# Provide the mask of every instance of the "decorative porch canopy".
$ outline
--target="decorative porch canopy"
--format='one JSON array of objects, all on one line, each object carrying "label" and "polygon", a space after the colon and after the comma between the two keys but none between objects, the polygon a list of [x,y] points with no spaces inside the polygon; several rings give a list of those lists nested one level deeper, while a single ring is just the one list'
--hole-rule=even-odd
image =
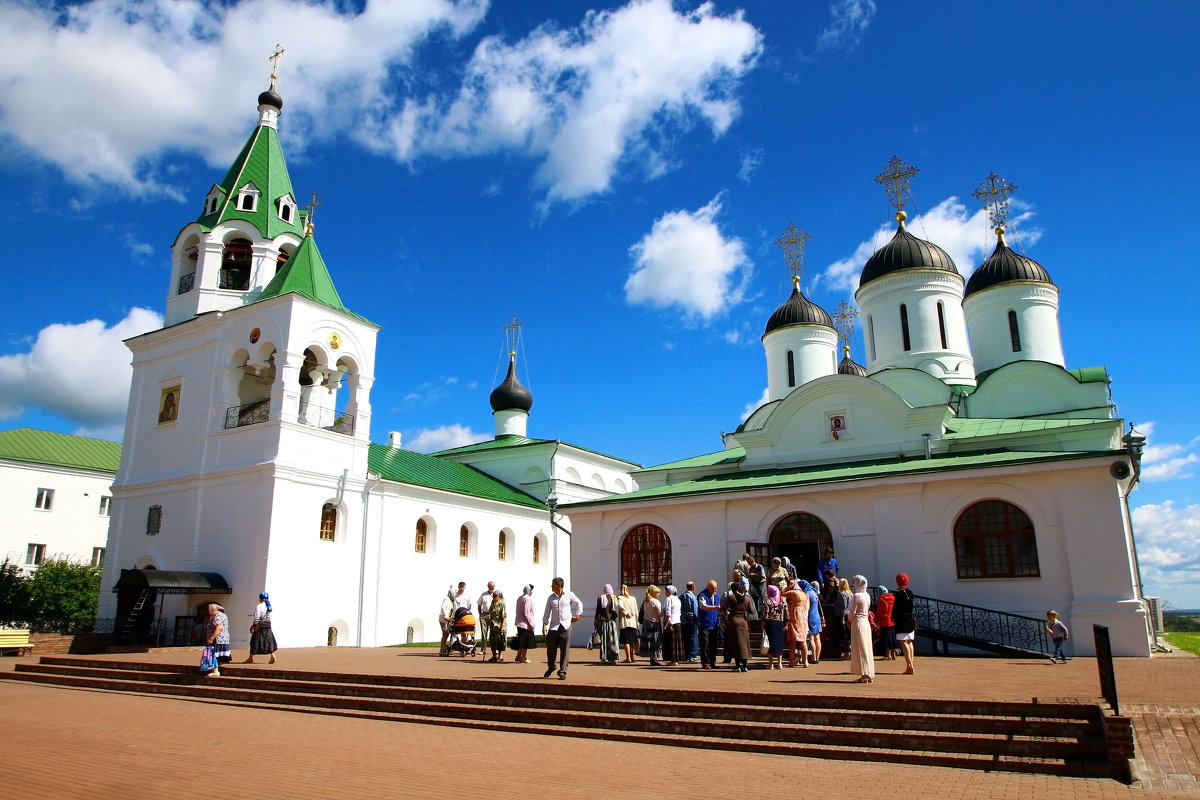
[{"label": "decorative porch canopy", "polygon": [[120,577],[113,587],[113,593],[126,589],[146,590],[150,589],[162,594],[231,594],[233,590],[221,574],[213,572],[172,571],[149,569],[122,569]]}]

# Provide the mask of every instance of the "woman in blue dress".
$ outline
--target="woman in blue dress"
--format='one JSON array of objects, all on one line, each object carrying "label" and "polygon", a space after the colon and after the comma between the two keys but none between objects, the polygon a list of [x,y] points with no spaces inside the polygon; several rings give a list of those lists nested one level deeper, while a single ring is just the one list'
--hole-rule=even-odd
[{"label": "woman in blue dress", "polygon": [[821,652],[821,632],[823,628],[823,611],[816,583],[800,581],[806,585],[805,591],[809,598],[808,643],[811,654],[810,664],[819,664]]}]

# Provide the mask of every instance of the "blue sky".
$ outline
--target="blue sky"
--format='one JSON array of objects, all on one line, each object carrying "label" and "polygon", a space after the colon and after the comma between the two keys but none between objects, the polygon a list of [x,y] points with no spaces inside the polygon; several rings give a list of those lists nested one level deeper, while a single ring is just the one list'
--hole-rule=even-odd
[{"label": "blue sky", "polygon": [[1187,236],[1195,203],[1198,52],[1190,38],[1200,22],[1195,3],[947,3],[930,6],[854,0],[815,3],[507,2],[436,0],[366,4],[249,0],[239,3],[98,0],[67,5],[0,0],[0,224],[5,251],[0,287],[10,302],[0,326],[0,424],[119,438],[128,381],[128,356],[119,340],[158,325],[167,292],[169,245],[251,132],[275,42],[284,45],[278,88],[286,103],[279,126],[297,196],[322,195],[316,237],[346,305],[382,325],[373,396],[373,439],[399,429],[413,449],[432,450],[492,434],[488,393],[504,375],[506,322],[513,313],[524,323],[520,375],[535,396],[528,432],[651,464],[713,451],[762,396],[766,381],[760,338],[766,319],[791,288],[776,238],[792,223],[812,234],[806,253],[808,296],[828,309],[852,298],[859,267],[893,226],[885,192],[873,180],[894,154],[916,166],[909,228],[946,248],[967,275],[993,244],[972,190],[993,170],[1018,186],[1010,242],[1046,267],[1061,290],[1061,324],[1068,367],[1107,366],[1120,415],[1150,436],[1143,482],[1131,498],[1147,591],[1179,607],[1200,607],[1200,422],[1188,397],[1198,389],[1189,364],[1200,322],[1190,303],[1200,284]]}]

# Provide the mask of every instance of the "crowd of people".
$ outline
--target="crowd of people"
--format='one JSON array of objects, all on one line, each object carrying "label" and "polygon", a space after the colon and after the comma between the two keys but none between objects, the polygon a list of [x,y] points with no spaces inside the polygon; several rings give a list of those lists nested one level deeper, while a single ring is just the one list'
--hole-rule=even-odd
[{"label": "crowd of people", "polygon": [[[751,657],[763,655],[768,669],[806,668],[825,659],[848,660],[854,681],[868,684],[874,680],[876,659],[904,660],[906,676],[914,674],[915,614],[908,576],[897,574],[895,591],[880,584],[873,600],[866,577],[840,578],[832,547],[826,549],[817,567],[821,581],[805,581],[787,557],[774,558],[768,567],[746,554],[735,564],[725,589],[711,579],[700,592],[690,580],[682,593],[673,585],[649,585],[640,599],[632,595],[629,586],[604,585],[596,600],[590,649],[597,649],[602,664],[633,664],[643,660],[656,667],[699,662],[701,670],[718,669],[718,654],[734,672],[748,672]],[[535,644],[536,614],[532,585],[525,586],[514,607],[515,637],[510,639],[503,593],[490,581],[486,591],[472,601],[463,582],[446,594],[441,607],[442,655],[475,653],[477,647],[490,662],[501,662],[509,648],[516,649],[516,663],[526,663]],[[547,636],[547,677],[556,672],[565,680],[568,665],[570,626],[582,616],[583,605],[556,577],[542,615],[542,633]],[[477,620],[479,635],[463,645],[458,634],[469,629],[473,635]]]}]

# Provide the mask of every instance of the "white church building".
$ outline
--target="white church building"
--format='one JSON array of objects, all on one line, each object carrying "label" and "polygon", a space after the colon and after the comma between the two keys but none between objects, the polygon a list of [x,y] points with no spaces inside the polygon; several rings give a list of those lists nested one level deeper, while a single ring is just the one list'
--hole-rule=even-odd
[{"label": "white church building", "polygon": [[225,177],[206,194],[199,219],[184,226],[175,239],[164,327],[129,340],[133,372],[120,466],[112,489],[113,505],[99,616],[113,618],[117,636],[184,640],[200,604],[216,600],[229,612],[234,647],[244,646],[259,591],[269,591],[274,607],[274,630],[282,646],[345,645],[372,646],[439,639],[439,604],[450,586],[464,580],[473,599],[493,580],[513,598],[530,582],[544,598],[556,573],[570,578],[570,520],[555,513],[555,504],[593,500],[635,488],[628,473],[637,465],[558,441],[526,437],[532,397],[517,379],[513,358],[506,378],[491,395],[496,435],[489,441],[429,456],[402,449],[395,433],[386,446],[370,442],[377,325],[344,307],[316,244],[310,214],[298,207],[276,132],[283,101],[273,88],[259,96],[259,123]]},{"label": "white church building", "polygon": [[905,226],[906,175],[894,158],[890,180],[899,224],[893,239],[865,262],[856,296],[859,311],[839,314],[843,340],[861,314],[866,365],[851,361],[847,345],[839,362],[835,319],[795,289],[764,326],[768,399],[724,440],[724,450],[635,471],[639,491],[572,504],[574,579],[583,586],[622,582],[630,585],[729,582],[731,565],[746,551],[769,564],[772,556],[789,556],[806,580],[817,580],[817,562],[826,546],[834,548],[843,578],[862,573],[872,585],[889,585],[903,571],[931,609],[957,608],[955,625],[1007,625],[993,610],[1023,617],[1024,644],[1036,651],[1046,610],[1055,609],[1071,628],[1074,653],[1092,654],[1092,624],[1108,627],[1114,656],[1148,656],[1150,645],[1127,499],[1138,477],[1141,436],[1123,433],[1104,368],[1067,369],[1058,324],[1058,290],[1044,267],[1008,247],[1004,235],[1007,189],[993,174],[986,190],[998,236],[994,253],[965,281],[946,251],[911,234]]}]

